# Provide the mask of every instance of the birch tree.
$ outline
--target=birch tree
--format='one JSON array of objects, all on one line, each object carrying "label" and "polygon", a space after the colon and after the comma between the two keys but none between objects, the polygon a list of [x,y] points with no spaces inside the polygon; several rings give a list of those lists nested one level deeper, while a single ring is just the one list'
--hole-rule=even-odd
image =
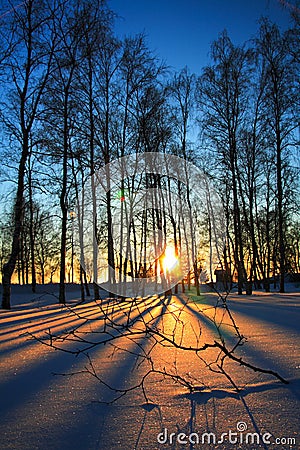
[{"label": "birch tree", "polygon": [[278,221],[279,253],[280,292],[284,292],[285,286],[286,258],[285,259],[286,246],[285,239],[288,209],[285,206],[285,193],[287,186],[284,182],[288,153],[292,148],[295,141],[295,131],[299,124],[299,93],[295,81],[296,74],[294,61],[289,52],[289,34],[280,32],[279,28],[265,19],[262,20],[258,38],[256,41],[256,48],[260,58],[262,58],[265,69],[264,73],[266,85],[264,96],[265,108],[274,145],[276,181],[276,190]]},{"label": "birch tree", "polygon": [[51,9],[45,1],[29,0],[19,8],[12,11],[11,16],[7,18],[7,34],[9,40],[8,44],[13,50],[6,61],[5,66],[5,74],[10,83],[6,91],[10,93],[4,99],[5,111],[3,118],[6,130],[14,137],[10,142],[13,147],[13,152],[18,153],[17,186],[14,209],[13,236],[10,255],[2,270],[3,293],[2,308],[10,309],[11,278],[15,268],[20,246],[20,238],[22,230],[24,211],[24,183],[26,168],[30,151],[30,142],[35,132],[36,123],[41,107],[41,100],[51,72],[56,39],[51,20]]},{"label": "birch tree", "polygon": [[238,279],[238,293],[243,294],[243,284],[247,279],[244,263],[243,233],[241,205],[239,191],[239,166],[240,162],[239,151],[240,132],[244,125],[245,112],[248,101],[247,96],[247,87],[249,82],[248,65],[250,56],[248,51],[234,46],[226,32],[223,32],[220,37],[212,46],[212,55],[213,65],[204,68],[202,76],[198,78],[197,92],[198,105],[202,112],[202,120],[206,141],[209,147],[213,149],[214,156],[218,166],[222,171],[223,184],[227,185],[232,203],[232,213],[234,248],[234,258]]}]

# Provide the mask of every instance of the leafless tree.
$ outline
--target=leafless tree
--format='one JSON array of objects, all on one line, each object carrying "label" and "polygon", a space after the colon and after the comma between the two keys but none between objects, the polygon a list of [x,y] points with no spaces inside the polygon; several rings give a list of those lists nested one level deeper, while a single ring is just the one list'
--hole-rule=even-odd
[{"label": "leafless tree", "polygon": [[284,206],[285,191],[284,184],[284,163],[288,149],[294,144],[294,132],[299,125],[297,104],[298,104],[299,93],[295,84],[295,66],[289,52],[289,38],[287,34],[280,33],[279,28],[265,19],[261,24],[259,37],[256,42],[256,46],[258,54],[262,58],[264,66],[265,85],[264,100],[266,106],[265,110],[270,123],[270,127],[273,138],[274,145],[276,172],[276,189],[278,220],[279,248],[280,292],[284,292],[285,268],[286,263],[285,258],[285,225],[287,212]]},{"label": "leafless tree", "polygon": [[235,265],[238,276],[238,293],[243,294],[243,284],[247,279],[244,263],[244,254],[242,220],[241,205],[239,193],[240,153],[239,147],[240,133],[244,124],[245,112],[248,101],[247,97],[248,93],[247,86],[249,82],[249,61],[250,55],[249,51],[233,45],[227,33],[223,32],[219,39],[212,45],[212,53],[213,65],[205,68],[202,76],[198,79],[197,96],[200,108],[203,113],[202,121],[205,131],[205,136],[214,148],[215,157],[223,171],[224,184],[227,185],[232,198],[234,241],[234,257]]},{"label": "leafless tree", "polygon": [[[169,84],[167,90],[170,95],[170,100],[171,114],[173,126],[173,139],[175,140],[174,149],[177,155],[187,160],[193,160],[191,149],[188,141],[188,137],[193,117],[195,86],[195,75],[189,73],[187,66],[177,74],[174,77]],[[190,288],[191,280],[191,273],[194,272],[194,279],[198,295],[199,293],[199,271],[196,252],[196,244],[193,229],[189,229],[189,233],[192,237],[190,253],[191,255],[191,261],[188,262],[190,266],[188,277],[188,285]],[[192,208],[190,198],[189,188],[188,185],[186,193],[190,219],[188,222],[190,226],[193,222],[191,219]],[[185,245],[188,245],[187,238],[187,231],[184,227],[183,233],[185,237]]]},{"label": "leafless tree", "polygon": [[[22,8],[14,9],[11,13],[10,19],[7,18],[7,34],[10,48],[14,49],[5,63],[5,72],[13,87],[8,87],[9,96],[6,97],[6,114],[4,120],[6,128],[13,137],[13,142],[20,154],[17,173],[17,187],[14,216],[14,231],[10,257],[4,265],[2,270],[3,290],[2,308],[10,309],[10,290],[11,278],[14,271],[19,251],[24,211],[24,177],[30,151],[30,140],[34,132],[41,105],[41,100],[52,69],[53,57],[57,38],[51,29],[51,9],[35,0],[30,0],[23,4]],[[11,107],[7,104],[9,100]]]}]

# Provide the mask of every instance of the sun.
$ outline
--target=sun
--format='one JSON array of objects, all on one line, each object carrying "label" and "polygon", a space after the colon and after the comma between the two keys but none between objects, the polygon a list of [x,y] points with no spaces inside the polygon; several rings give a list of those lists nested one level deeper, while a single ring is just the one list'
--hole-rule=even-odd
[{"label": "sun", "polygon": [[165,270],[170,271],[175,267],[178,262],[178,260],[175,254],[175,251],[173,247],[167,247],[165,251],[165,255],[163,259],[163,265]]}]

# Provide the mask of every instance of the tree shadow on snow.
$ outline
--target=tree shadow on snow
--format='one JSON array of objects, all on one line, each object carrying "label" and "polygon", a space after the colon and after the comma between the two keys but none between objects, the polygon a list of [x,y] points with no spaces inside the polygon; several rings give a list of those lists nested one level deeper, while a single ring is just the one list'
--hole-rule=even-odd
[{"label": "tree shadow on snow", "polygon": [[[178,399],[189,400],[190,404],[190,416],[184,428],[178,427],[177,432],[192,433],[194,432],[194,425],[196,421],[197,406],[204,406],[204,414],[207,414],[207,405],[209,404],[213,409],[213,413],[211,418],[213,430],[215,428],[215,424],[217,413],[219,409],[218,401],[233,399],[239,401],[241,401],[253,426],[254,430],[261,436],[261,432],[259,426],[246,401],[247,396],[255,394],[261,395],[270,391],[275,391],[283,389],[288,389],[292,395],[299,400],[300,384],[300,378],[296,378],[288,381],[291,383],[287,386],[277,381],[259,383],[245,387],[240,393],[232,389],[214,389],[200,388],[191,393],[181,394],[176,396]],[[177,447],[175,443],[173,446],[168,447],[175,450]],[[207,429],[210,430],[211,426],[209,425],[207,419]],[[262,448],[269,449],[264,443]],[[194,448],[191,444],[190,448]]]}]

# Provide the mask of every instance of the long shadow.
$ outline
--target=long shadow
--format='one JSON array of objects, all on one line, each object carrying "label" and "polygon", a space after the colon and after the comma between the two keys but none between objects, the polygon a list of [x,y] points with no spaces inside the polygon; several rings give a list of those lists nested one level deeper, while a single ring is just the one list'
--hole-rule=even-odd
[{"label": "long shadow", "polygon": [[[212,399],[221,400],[229,398],[240,400],[242,396],[244,398],[251,394],[262,393],[282,389],[283,387],[282,383],[275,381],[272,382],[262,383],[255,385],[245,387],[241,392],[237,392],[231,388],[231,390],[227,389],[200,389],[190,393],[184,394],[180,394],[176,397],[181,398],[188,399],[194,402],[199,405],[205,404]],[[300,382],[300,378],[294,380],[295,384]]]},{"label": "long shadow", "polygon": [[[31,316],[33,313],[37,313],[42,316],[43,315],[57,314],[58,310],[64,312],[70,309],[75,307],[84,309],[85,308],[90,307],[91,304],[97,305],[96,301],[90,300],[89,302],[81,303],[71,301],[64,305],[56,303],[51,304],[47,303],[43,305],[37,304],[26,304],[15,308],[8,311],[4,310],[0,311],[0,316],[1,322],[5,327],[6,323],[5,320],[8,320],[7,324],[12,324],[16,322],[22,323],[27,321],[27,316]],[[110,301],[109,297],[101,300],[101,304],[104,305]]]},{"label": "long shadow", "polygon": [[[57,424],[47,425],[48,432],[53,436],[57,436],[57,440],[64,443],[64,449],[83,448],[96,448],[94,444],[95,440],[99,443],[98,448],[114,448],[105,446],[109,439],[105,428],[107,421],[115,412],[116,407],[102,403],[91,404],[81,406],[79,422],[64,427],[63,422],[59,428]],[[206,405],[209,400],[217,401],[222,399],[231,398],[240,400],[249,394],[282,388],[282,383],[269,383],[268,388],[264,385],[246,388],[244,392],[238,395],[234,392],[220,389],[189,394],[181,397],[190,400],[190,410],[191,416],[189,420],[190,427],[192,431],[196,415],[196,405]],[[49,381],[49,371],[53,370],[53,359],[42,364],[43,369],[41,374],[41,366],[25,375],[32,384],[24,397],[24,392],[14,392],[14,388],[19,388],[13,382],[5,385],[0,398],[7,392],[12,393],[14,398],[12,408],[16,408],[28,400],[32,394],[43,388]],[[135,377],[136,357],[136,347],[134,346],[125,354],[126,358],[117,367],[113,367],[108,378],[110,385],[126,386],[128,379]],[[152,410],[156,411],[161,416],[159,405],[146,405],[142,405],[143,415],[136,442],[135,448],[138,448],[148,417]],[[60,372],[67,372],[71,368],[74,357],[70,355],[60,354],[56,356],[60,364]],[[154,307],[162,307],[161,313],[156,317],[158,322],[167,309],[169,301],[158,300]],[[103,401],[110,402],[112,393],[99,384],[99,396],[103,395]],[[91,357],[99,359],[103,357],[102,348],[98,347],[89,352]],[[96,427],[91,432],[90,425],[83,433],[81,423],[88,423],[91,419]],[[143,317],[150,312],[151,303],[150,299],[143,311],[138,312]],[[140,348],[146,348],[150,341],[146,336],[139,341]],[[76,360],[79,367],[85,360],[80,357],[80,361]],[[120,419],[119,426],[122,427],[122,412],[119,413]],[[66,440],[66,433],[72,436],[70,440]],[[156,320],[151,323],[156,326]],[[23,398],[17,398],[20,393]],[[201,321],[204,318],[200,314]],[[212,325],[209,319],[208,324]],[[249,418],[251,413],[249,409]]]},{"label": "long shadow", "polygon": [[[63,308],[70,306],[81,305],[95,301],[90,297],[86,298],[85,302],[81,301],[80,295],[74,297],[74,293],[79,291],[81,285],[66,286],[66,304],[64,305],[58,302],[59,297],[58,294],[58,286],[50,286],[49,290],[42,289],[41,285],[38,285],[38,292],[34,294],[32,292],[28,286],[20,286],[23,288],[23,292],[14,292],[14,285],[12,288],[12,298],[15,296],[27,299],[24,303],[20,303],[14,304],[13,298],[10,310],[4,310],[0,309],[0,319],[13,316],[15,312],[19,311],[24,316],[25,316],[38,308],[43,309],[58,307],[56,308]],[[100,288],[99,291],[100,295],[100,299],[102,302],[108,299],[109,295],[105,290]],[[0,287],[0,296],[1,294],[1,285]]]},{"label": "long shadow", "polygon": [[[271,357],[266,357],[263,352],[254,347],[254,343],[247,341],[244,345],[239,348],[242,350],[249,361],[254,361],[253,365],[254,364],[258,365],[263,368],[267,368],[278,372],[278,358],[274,364],[274,359]],[[215,325],[209,320],[205,316],[205,315],[195,310],[188,305],[190,304],[185,304],[183,299],[177,296],[184,305],[201,321],[210,328],[214,330]],[[280,369],[280,373],[283,377],[288,378],[289,376],[285,368],[281,365]],[[229,333],[222,329],[222,333],[230,342],[230,333]],[[298,399],[300,394],[296,391],[293,391],[293,393]],[[232,334],[231,339],[235,338]],[[290,385],[285,386],[289,389]],[[237,320],[237,326],[238,324],[238,318]],[[237,355],[239,349],[237,349]],[[242,313],[246,315],[246,313]]]},{"label": "long shadow", "polygon": [[[99,311],[96,306],[86,305],[87,310],[83,311],[83,308],[72,312],[70,309],[50,310],[41,315],[39,312],[37,314],[31,313],[30,320],[26,320],[26,322],[18,328],[14,327],[19,323],[17,317],[15,322],[10,322],[5,329],[5,331],[0,331],[0,336],[1,344],[10,343],[11,345],[5,349],[1,349],[1,354],[11,353],[22,348],[28,348],[35,343],[34,338],[30,337],[36,332],[41,333],[51,329],[55,332],[66,332],[71,330],[82,321],[89,320],[90,322],[104,319],[104,315],[99,315]],[[28,338],[26,341],[18,342],[17,341],[27,336]],[[13,337],[10,335],[13,333],[19,333],[20,334]],[[14,341],[16,344],[14,349],[13,345]],[[81,315],[81,319],[77,316]],[[8,337],[3,339],[4,336]]]},{"label": "long shadow", "polygon": [[[17,343],[17,350],[34,345],[34,339],[31,339],[28,330],[30,327],[30,335],[36,331],[40,333],[44,331],[52,329],[62,332],[62,331],[67,332],[73,329],[80,320],[88,320],[90,324],[93,321],[103,320],[108,313],[105,311],[105,307],[116,307],[119,311],[121,306],[117,304],[110,305],[109,299],[104,299],[99,306],[96,302],[92,302],[82,305],[58,307],[53,309],[42,310],[30,309],[30,317],[23,319],[23,313],[20,314],[21,320],[16,315],[14,320],[9,322],[6,326],[5,331],[0,331],[0,335],[1,342],[4,344],[8,342],[12,343],[21,339],[27,335],[29,339],[20,343]],[[9,353],[14,351],[11,344],[8,349],[2,349],[1,354]],[[11,333],[17,333],[19,330],[20,336],[10,337]],[[121,309],[125,312],[131,308],[127,305]],[[2,336],[7,336],[7,339],[1,339]],[[17,324],[22,325],[18,328],[15,328]],[[58,325],[62,323],[59,330]]]},{"label": "long shadow", "polygon": [[[21,377],[25,377],[26,381],[30,382],[26,390],[26,397],[29,397],[31,393],[35,392],[41,388],[44,385],[43,376],[39,376],[42,369],[43,374],[51,373],[51,367],[53,373],[53,367],[56,361],[64,362],[60,367],[62,372],[67,370],[72,364],[70,364],[68,356],[66,352],[58,353],[60,352],[53,352],[50,359],[42,362],[38,360],[36,367],[30,366],[28,371],[24,372],[22,369]],[[13,408],[23,401],[22,400],[21,396],[17,395],[13,398],[18,389],[19,377],[17,374],[15,377],[0,385],[0,399],[7,392],[11,392],[12,396],[9,402],[9,407]],[[69,344],[68,350],[77,349],[77,343],[73,341],[65,342]],[[111,330],[111,335],[116,338],[122,335],[122,328],[119,330],[115,330],[115,334]],[[34,346],[39,343],[33,339],[29,343],[32,347],[32,351],[34,351]],[[141,314],[137,313],[141,318],[148,313],[148,308]],[[70,360],[74,361],[74,355],[70,355]],[[7,351],[3,350],[0,354],[3,354]],[[100,336],[102,331],[100,328],[99,332]],[[6,352],[12,352],[11,349]],[[58,320],[62,320],[61,316]],[[99,347],[97,347],[99,351]],[[27,349],[28,351],[28,344]]]},{"label": "long shadow", "polygon": [[[225,323],[222,327],[222,324],[219,329],[218,328],[217,324],[211,319],[210,319],[205,315],[205,311],[202,312],[195,309],[191,307],[189,303],[185,303],[187,302],[179,295],[181,294],[177,294],[176,296],[183,306],[188,310],[201,322],[211,331],[213,332],[216,339],[220,338],[219,337],[219,332],[217,331],[220,329],[222,336],[226,338],[231,341],[232,345],[234,340],[236,341],[236,336],[229,332],[228,327],[225,329],[224,327]],[[216,305],[210,305],[213,307]],[[199,306],[198,304],[195,305]],[[220,307],[219,305],[218,308]]]},{"label": "long shadow", "polygon": [[[252,303],[243,300],[242,305],[233,300],[229,300],[229,306],[232,311],[250,316],[257,320],[267,322],[271,324],[271,328],[273,324],[277,325],[283,328],[290,329],[300,334],[299,319],[300,313],[296,314],[300,309],[296,307],[283,305],[278,303],[274,304],[262,304],[258,302]],[[274,313],[277,309],[277,314]]]},{"label": "long shadow", "polygon": [[[16,329],[14,324],[7,325],[6,331],[0,331],[0,337],[14,333],[20,332],[20,335],[16,337],[24,335],[26,330],[29,328],[32,330],[39,327],[39,330],[43,330],[51,328],[51,324],[54,324],[62,320],[65,320],[69,315],[71,319],[64,322],[67,323],[72,322],[76,316],[71,317],[70,311],[63,310],[58,312],[54,311],[49,312],[49,314],[39,315],[32,313],[30,320],[25,323],[17,328]],[[83,317],[91,320],[91,316],[100,314],[95,311],[95,307],[93,308],[94,312],[90,315],[86,315]],[[32,320],[36,320],[33,324]],[[5,342],[5,340],[1,340],[1,342]],[[41,322],[36,322],[38,320]]]},{"label": "long shadow", "polygon": [[[108,425],[111,425],[112,421],[117,422],[120,430],[124,429],[123,405],[118,408],[118,402],[115,404],[115,399],[118,393],[104,385],[99,381],[95,380],[96,386],[98,382],[99,389],[97,389],[99,397],[99,402],[88,403],[83,408],[82,415],[79,423],[68,428],[67,434],[72,436],[71,440],[64,446],[64,450],[78,448],[96,448],[100,449],[121,448],[123,447],[114,447],[112,443],[116,438],[114,429],[110,430]],[[145,335],[133,343],[132,347],[128,347],[122,351],[123,358],[119,358],[116,366],[110,372],[106,372],[107,379],[103,379],[103,381],[113,387],[115,386],[117,390],[130,388],[130,382],[135,386],[136,378],[140,375],[136,372],[137,368],[137,358],[139,358],[139,353],[143,353],[151,344],[147,335]],[[146,404],[141,405],[144,412],[142,421],[139,429],[135,447],[136,448],[143,433],[146,422],[147,416],[154,408],[160,413],[158,405]],[[161,308],[161,312],[157,315],[156,319],[150,321],[153,327],[157,326],[168,306],[169,301],[165,301],[159,300],[155,307]],[[66,442],[66,436],[64,436],[64,431],[53,425],[50,429],[51,436],[56,435],[59,442]],[[95,361],[101,359],[101,348],[96,348],[89,352],[90,359]],[[94,423],[93,429],[89,426],[85,434],[85,428],[84,423],[90,423],[91,419]],[[142,316],[149,314],[149,309],[147,308],[139,314]],[[94,444],[98,441],[98,447]],[[117,413],[120,407],[121,412]],[[125,411],[128,409],[126,404]]]},{"label": "long shadow", "polygon": [[156,412],[157,414],[160,425],[162,424],[163,420],[161,409],[159,404],[150,403],[146,403],[139,406],[144,410],[144,412],[142,422],[135,444],[134,448],[137,449],[139,448],[139,445],[146,425],[149,414]]},{"label": "long shadow", "polygon": [[[299,322],[300,302],[295,304],[294,306],[289,303],[284,305],[284,298],[280,304],[276,299],[275,304],[265,296],[261,301],[259,295],[251,297],[246,296],[240,296],[238,300],[229,295],[226,302],[231,311],[247,315],[259,320],[278,325],[282,328],[292,329],[293,331],[300,332]],[[216,298],[215,295],[203,293],[204,298],[207,303],[212,305]],[[289,302],[289,298],[287,298],[287,302]]]},{"label": "long shadow", "polygon": [[[252,386],[246,387],[242,392],[238,392],[231,390],[222,389],[202,390],[176,396],[177,398],[190,401],[190,417],[187,425],[189,429],[189,434],[195,432],[194,423],[196,419],[196,410],[199,405],[204,407],[210,402],[212,402],[214,406],[214,415],[216,412],[216,402],[221,401],[219,400],[233,399],[237,401],[241,401],[246,411],[256,433],[261,437],[262,435],[259,426],[246,401],[246,397],[251,394],[259,394],[271,391],[279,390],[283,388],[283,385],[279,382],[268,382],[266,383],[262,383]],[[300,385],[300,379],[296,379],[292,381],[294,385]],[[182,431],[186,433],[186,427],[180,429],[178,427],[178,433]],[[265,450],[269,447],[260,440]],[[191,444],[190,449],[195,448]],[[210,431],[208,425],[206,430]]]},{"label": "long shadow", "polygon": [[[5,382],[0,385],[0,397],[2,401],[2,412],[6,402],[6,417],[10,417],[12,412],[21,406],[31,403],[32,399],[46,388],[51,380],[48,375],[55,370],[55,367],[59,367],[59,372],[66,374],[77,370],[73,368],[74,356],[63,353],[57,352],[52,354],[50,358],[41,362],[34,367],[30,366],[28,371],[17,374],[11,379]],[[110,371],[108,378],[108,383],[113,386],[115,384],[119,389],[125,383],[135,367],[138,356],[138,350],[149,345],[149,338],[145,336],[138,343],[133,341],[123,353],[126,357],[121,363],[121,370],[119,364]],[[159,322],[167,304],[159,299],[155,302],[149,300],[145,304],[145,309],[136,312],[137,316],[141,319],[147,314],[149,314],[150,305],[161,308],[161,312],[157,316],[156,321]],[[89,351],[90,357],[99,359],[101,360],[103,352],[107,348],[97,347]],[[79,355],[76,361],[76,366],[84,366],[86,359],[84,355]],[[106,402],[111,401],[111,392],[106,389],[106,393],[102,393]],[[107,415],[110,407],[101,405],[101,413]],[[149,317],[154,327],[156,324],[153,318]],[[51,433],[59,433],[55,426]],[[99,394],[103,391],[105,391],[99,382],[100,390]],[[134,320],[134,311],[133,309],[131,319]],[[120,331],[116,330],[116,338]],[[69,448],[74,448],[74,443]],[[123,337],[121,332],[120,337]]]},{"label": "long shadow", "polygon": [[[217,402],[224,399],[225,400],[230,398],[242,402],[255,431],[257,433],[261,435],[260,429],[246,401],[246,397],[250,394],[257,394],[269,391],[274,391],[280,389],[287,388],[283,384],[279,382],[271,382],[254,386],[249,386],[244,389],[242,393],[239,393],[223,389],[215,389],[211,391],[194,392],[194,393],[182,395],[181,398],[188,399],[190,402],[190,417],[188,422],[189,432],[191,433],[195,431],[193,423],[194,424],[196,417],[196,413],[197,405],[206,405],[210,401],[214,402],[214,406],[216,409]],[[150,414],[152,410],[156,410],[161,418],[160,422],[162,425],[162,420],[160,406],[155,404],[156,405],[149,405],[144,412],[142,422],[134,448],[137,449],[146,424],[148,415]],[[294,388],[298,386],[299,388],[299,379],[291,380],[291,385],[289,386],[295,394]],[[205,318],[205,323],[214,329],[212,322],[208,319]],[[203,320],[204,317],[200,312],[198,313],[199,319]],[[256,350],[252,351],[256,357],[259,352]],[[264,449],[268,449],[267,445],[263,444]],[[174,443],[173,449],[178,448]],[[180,427],[178,426],[178,434],[180,431]],[[191,443],[190,449],[194,448]],[[191,309],[194,314],[196,312],[192,309]]]}]

